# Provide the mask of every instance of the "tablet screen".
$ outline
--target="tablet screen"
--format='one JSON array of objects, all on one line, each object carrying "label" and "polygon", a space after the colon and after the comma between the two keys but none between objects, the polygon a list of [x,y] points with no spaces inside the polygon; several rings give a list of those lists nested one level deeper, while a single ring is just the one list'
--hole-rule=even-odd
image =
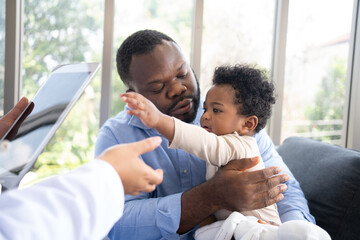
[{"label": "tablet screen", "polygon": [[[31,167],[38,156],[42,151],[64,119],[67,114],[74,103],[80,96],[89,81],[90,75],[94,75],[91,71],[71,72],[57,72],[55,71],[38,91],[28,106],[28,112],[33,108],[31,112],[19,127],[17,133],[9,131],[3,138],[10,141],[11,147],[7,153],[11,157],[5,158],[0,158],[0,181],[3,175],[18,175],[23,173],[24,167],[31,163]],[[27,171],[30,170],[28,166]]]}]

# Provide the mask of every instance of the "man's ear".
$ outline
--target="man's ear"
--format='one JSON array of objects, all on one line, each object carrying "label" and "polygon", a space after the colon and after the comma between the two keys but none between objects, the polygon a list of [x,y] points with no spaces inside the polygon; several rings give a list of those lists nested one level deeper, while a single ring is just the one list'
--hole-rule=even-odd
[{"label": "man's ear", "polygon": [[244,123],[244,130],[245,130],[249,133],[253,132],[258,124],[258,120],[257,116],[253,115],[248,117],[247,117]]}]

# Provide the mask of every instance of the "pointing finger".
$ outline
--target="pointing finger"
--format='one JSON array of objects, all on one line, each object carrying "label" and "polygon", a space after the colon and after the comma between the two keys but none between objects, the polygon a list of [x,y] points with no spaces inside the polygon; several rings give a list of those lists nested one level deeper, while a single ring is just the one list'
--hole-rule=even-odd
[{"label": "pointing finger", "polygon": [[152,137],[150,138],[144,139],[144,140],[132,143],[129,144],[129,147],[133,148],[138,155],[145,154],[143,153],[149,152],[155,149],[160,145],[162,141],[161,137]]}]

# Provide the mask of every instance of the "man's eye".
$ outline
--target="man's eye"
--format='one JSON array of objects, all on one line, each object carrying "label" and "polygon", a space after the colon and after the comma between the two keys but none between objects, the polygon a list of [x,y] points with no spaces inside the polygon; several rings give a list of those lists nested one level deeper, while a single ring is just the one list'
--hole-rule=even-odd
[{"label": "man's eye", "polygon": [[186,74],[180,75],[177,77],[180,79],[186,79],[188,75],[188,73],[184,73]]},{"label": "man's eye", "polygon": [[207,110],[207,108],[203,107],[203,111],[206,112]]},{"label": "man's eye", "polygon": [[150,89],[151,92],[156,94],[161,92],[164,88],[164,85],[162,85],[157,87],[151,88]]},{"label": "man's eye", "polygon": [[156,94],[160,93],[162,90],[163,89],[158,89],[160,90],[152,90],[150,91]]},{"label": "man's eye", "polygon": [[221,112],[219,109],[215,108],[213,110],[214,113],[218,113]]}]

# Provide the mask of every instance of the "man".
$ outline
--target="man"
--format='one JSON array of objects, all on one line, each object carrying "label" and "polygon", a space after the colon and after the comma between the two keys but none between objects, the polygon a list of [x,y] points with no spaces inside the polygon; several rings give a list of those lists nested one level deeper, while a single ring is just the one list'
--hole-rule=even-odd
[{"label": "man", "polygon": [[[107,150],[96,159],[67,174],[50,178],[30,187],[20,190],[10,190],[4,193],[0,197],[0,239],[78,239],[95,240],[102,239],[108,232],[113,225],[122,215],[124,198],[124,194],[138,194],[143,191],[153,191],[156,185],[162,182],[162,171],[152,169],[141,161],[137,156],[154,149],[160,144],[161,139],[157,137],[126,145],[116,146]],[[0,139],[25,108],[28,102],[27,98],[22,98],[18,104],[6,115],[0,119]],[[2,153],[0,149],[0,162]]]},{"label": "man", "polygon": [[[108,236],[113,239],[192,239],[193,231],[200,222],[220,209],[227,209],[231,211],[241,211],[261,208],[280,201],[285,195],[286,201],[281,201],[278,206],[282,221],[301,219],[314,222],[313,218],[309,213],[305,198],[298,184],[280,157],[276,152],[271,141],[263,130],[256,137],[262,157],[268,169],[251,172],[243,172],[238,170],[249,168],[257,163],[254,159],[245,159],[232,161],[224,167],[210,180],[205,183],[205,161],[187,153],[182,150],[168,149],[168,142],[164,138],[161,146],[151,153],[142,155],[143,161],[156,169],[160,167],[164,170],[164,182],[152,193],[143,193],[136,197],[126,196],[126,200],[123,218],[115,224]],[[117,66],[120,77],[130,91],[138,92],[154,103],[161,112],[187,122],[199,125],[199,119],[201,115],[200,92],[198,83],[191,68],[185,59],[178,45],[169,37],[159,32],[150,30],[145,30],[134,33],[123,42],[118,51],[117,58]],[[95,155],[99,154],[105,149],[115,144],[133,142],[151,136],[159,136],[158,132],[145,126],[138,118],[127,114],[126,109],[105,123],[99,133],[95,149]],[[280,184],[288,180],[287,185]],[[282,171],[288,174],[278,174]]]}]

